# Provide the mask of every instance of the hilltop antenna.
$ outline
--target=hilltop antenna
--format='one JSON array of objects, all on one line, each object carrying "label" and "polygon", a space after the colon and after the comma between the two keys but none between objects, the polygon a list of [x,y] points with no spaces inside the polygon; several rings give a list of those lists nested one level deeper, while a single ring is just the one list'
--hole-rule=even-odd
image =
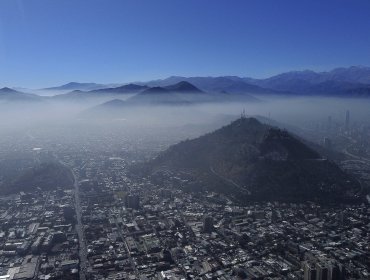
[{"label": "hilltop antenna", "polygon": [[241,114],[241,118],[246,118],[246,113],[244,108]]}]

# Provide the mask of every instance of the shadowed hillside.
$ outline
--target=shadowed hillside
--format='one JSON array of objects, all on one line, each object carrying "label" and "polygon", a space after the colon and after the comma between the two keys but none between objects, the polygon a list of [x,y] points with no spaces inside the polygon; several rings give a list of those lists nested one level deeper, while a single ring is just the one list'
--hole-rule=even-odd
[{"label": "shadowed hillside", "polygon": [[324,201],[349,200],[355,199],[360,187],[359,183],[340,169],[334,162],[324,159],[315,151],[302,142],[285,131],[261,123],[253,118],[242,118],[216,131],[193,140],[187,140],[171,147],[152,161],[148,163],[147,168],[151,174],[155,174],[157,170],[166,169],[188,173],[192,172],[199,181],[213,189],[250,200],[275,200],[298,201],[311,200]]},{"label": "shadowed hillside", "polygon": [[38,188],[44,190],[53,190],[59,187],[68,189],[73,187],[74,180],[73,175],[69,169],[63,165],[57,162],[44,162],[36,166],[25,170],[11,181],[3,183],[0,189],[1,195],[17,193],[21,191],[27,192],[31,192]]}]

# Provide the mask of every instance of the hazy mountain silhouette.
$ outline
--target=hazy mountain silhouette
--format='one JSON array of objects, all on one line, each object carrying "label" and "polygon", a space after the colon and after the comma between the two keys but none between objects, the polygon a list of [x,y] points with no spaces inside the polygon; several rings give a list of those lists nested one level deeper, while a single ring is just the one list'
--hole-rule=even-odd
[{"label": "hazy mountain silhouette", "polygon": [[143,83],[152,86],[157,86],[164,87],[180,81],[186,81],[191,83],[200,89],[209,93],[216,92],[227,92],[231,94],[251,94],[255,96],[263,94],[288,95],[307,95],[353,97],[368,97],[370,85],[370,67],[358,66],[337,68],[327,72],[316,72],[309,70],[287,72],[264,79],[259,79],[244,77],[232,76],[210,77],[188,77],[174,76],[161,80],[156,80]]},{"label": "hazy mountain silhouette", "polygon": [[310,70],[298,71],[293,71],[280,74],[264,79],[259,79],[244,77],[232,76],[210,77],[190,77],[172,76],[165,79],[146,82],[139,82],[118,86],[110,86],[94,83],[82,83],[72,82],[61,86],[48,88],[45,90],[72,90],[67,93],[56,95],[54,100],[70,100],[74,101],[94,97],[101,97],[105,96],[116,98],[115,95],[140,93],[144,94],[153,93],[159,94],[168,93],[205,93],[209,95],[206,99],[220,101],[220,99],[230,100],[243,98],[256,101],[259,95],[304,96],[323,96],[346,97],[370,97],[370,67],[358,66],[337,68],[326,72],[315,72]]},{"label": "hazy mountain silhouette", "polygon": [[370,67],[356,66],[345,68],[337,68],[327,72],[315,72],[310,70],[300,71],[293,71],[281,74],[265,79],[259,79],[243,78],[247,82],[252,83],[261,87],[281,91],[286,91],[302,95],[325,95],[332,96],[355,97],[361,96],[368,97],[370,86]]},{"label": "hazy mountain silhouette", "polygon": [[129,84],[121,86],[118,87],[104,88],[96,90],[89,91],[89,94],[96,93],[94,94],[106,93],[121,94],[132,93],[136,93],[144,90],[148,88],[147,86],[138,85],[134,84]]},{"label": "hazy mountain silhouette", "polygon": [[170,91],[163,87],[159,87],[159,86],[157,87],[151,87],[145,90],[141,93],[141,95],[154,94],[166,94],[170,93]]},{"label": "hazy mountain silhouette", "polygon": [[91,98],[99,98],[110,97],[115,98],[116,96],[130,94],[134,94],[144,90],[148,88],[147,86],[138,85],[134,84],[128,84],[123,86],[111,88],[104,88],[95,90],[87,91],[76,90],[66,93],[53,96],[52,99],[57,100],[63,100],[67,101],[72,100],[78,101],[79,100],[83,100]]},{"label": "hazy mountain silhouette", "polygon": [[169,91],[180,93],[202,93],[204,92],[192,84],[186,81],[181,81],[173,85],[166,86],[165,89]]},{"label": "hazy mountain silhouette", "polygon": [[165,87],[175,83],[184,82],[190,83],[205,92],[212,93],[227,92],[233,94],[247,94],[270,93],[274,92],[271,90],[264,89],[256,85],[252,85],[247,83],[241,78],[233,76],[225,77],[188,77],[172,76],[168,78],[163,80],[158,80],[145,83],[150,86],[158,86]]},{"label": "hazy mountain silhouette", "polygon": [[258,99],[251,96],[247,94],[243,95],[239,95],[237,94],[233,95],[226,92],[219,92],[215,93],[205,92],[201,90],[197,87],[190,83],[186,81],[181,81],[172,85],[164,86],[163,87],[157,86],[149,88],[127,100],[128,104],[133,102],[138,103],[142,102],[145,103],[153,103],[166,104],[170,103],[187,104],[193,104],[207,102],[214,102],[237,101],[258,101]]},{"label": "hazy mountain silhouette", "polygon": [[344,67],[336,68],[328,72],[322,72],[318,74],[321,75],[326,79],[329,80],[347,82],[351,83],[370,84],[370,67],[360,66],[353,66],[349,67]]},{"label": "hazy mountain silhouette", "polygon": [[43,89],[46,90],[71,90],[69,91],[77,90],[81,90],[86,91],[99,89],[103,88],[107,88],[107,86],[102,84],[92,83],[85,83],[71,82],[60,86],[45,88]]},{"label": "hazy mountain silhouette", "polygon": [[[120,114],[125,113],[124,109],[137,106],[181,106],[190,105],[213,102],[225,102],[234,101],[255,102],[259,100],[248,95],[232,95],[225,93],[210,94],[202,91],[190,83],[188,82],[182,81],[175,84],[163,87],[151,87],[144,90],[124,101],[117,99],[112,100],[93,107],[85,111],[82,115],[86,116],[88,115],[93,116],[104,115],[104,117],[116,117]],[[76,91],[73,95],[78,95],[82,93]]]},{"label": "hazy mountain silhouette", "polygon": [[5,87],[0,89],[0,101],[15,102],[20,102],[41,101],[42,99],[43,98],[39,96],[34,94],[26,93],[18,91],[15,90],[7,87]]},{"label": "hazy mountain silhouette", "polygon": [[234,195],[240,198],[251,200],[275,200],[298,201],[312,200],[323,201],[337,201],[349,199],[353,199],[360,188],[359,183],[340,169],[334,162],[324,159],[314,150],[287,132],[262,123],[253,118],[241,118],[227,126],[193,140],[188,140],[173,146],[148,163],[144,169],[158,179],[161,170],[170,169],[176,172],[182,172],[195,175],[195,186],[205,185],[212,189]]},{"label": "hazy mountain silhouette", "polygon": [[79,83],[73,82],[57,87],[46,88],[49,90],[73,90],[65,95],[58,96],[58,99],[70,99],[81,98],[86,96],[79,92],[71,93],[76,90],[87,92],[86,97],[92,97],[96,94],[116,94],[135,93],[147,90],[147,93],[164,93],[168,91],[199,93],[204,92],[211,94],[225,93],[231,96],[240,95],[251,98],[255,96],[268,94],[293,96],[298,95],[332,96],[347,97],[370,97],[370,67],[358,66],[337,68],[326,72],[315,72],[310,70],[286,72],[264,79],[258,79],[246,77],[231,76],[209,77],[190,77],[172,76],[165,79],[142,82],[120,86],[109,86],[93,83]]},{"label": "hazy mountain silhouette", "polygon": [[[125,108],[133,107],[138,106],[145,106],[168,105],[188,105],[192,103],[186,100],[182,95],[189,94],[193,94],[184,91],[182,92],[172,91],[168,89],[160,87],[151,87],[153,88],[148,88],[140,92],[134,96],[124,101],[117,99],[111,100],[103,103],[85,111],[82,115],[89,115],[96,116],[101,115],[105,117],[116,117],[120,115],[125,113]],[[190,89],[194,90],[193,88]]]}]

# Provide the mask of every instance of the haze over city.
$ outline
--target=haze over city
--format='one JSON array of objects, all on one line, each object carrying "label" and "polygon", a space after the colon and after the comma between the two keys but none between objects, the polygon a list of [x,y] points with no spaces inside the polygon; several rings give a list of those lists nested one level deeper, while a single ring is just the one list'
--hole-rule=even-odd
[{"label": "haze over city", "polygon": [[1,0],[0,8],[0,280],[95,279],[167,280],[188,279],[260,279],[349,280],[370,278],[370,37],[366,36],[370,22],[370,1],[281,1],[161,0],[155,1],[101,0]]}]

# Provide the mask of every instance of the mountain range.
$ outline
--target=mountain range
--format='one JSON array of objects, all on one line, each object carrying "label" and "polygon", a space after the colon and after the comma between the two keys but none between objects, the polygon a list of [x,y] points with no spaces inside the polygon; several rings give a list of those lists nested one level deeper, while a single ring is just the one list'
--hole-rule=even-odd
[{"label": "mountain range", "polygon": [[84,90],[82,91],[95,90],[100,89],[107,88],[107,85],[100,84],[94,83],[85,83],[71,82],[60,86],[45,88],[43,90],[54,91],[63,90],[63,91]]},{"label": "mountain range", "polygon": [[[370,96],[370,67],[360,66],[352,66],[347,68],[343,67],[324,72],[315,72],[310,70],[298,71],[293,71],[280,74],[264,79],[259,79],[244,77],[232,76],[210,77],[192,77],[172,76],[166,79],[143,82],[139,82],[135,84],[151,87],[163,87],[178,83],[182,81],[187,81],[203,91],[216,93],[217,92],[237,93],[264,94],[287,94],[312,95],[357,96],[362,96],[366,97]],[[70,83],[59,87],[55,87],[51,89],[70,90],[82,90],[86,91],[91,90],[108,88],[112,88],[100,84],[86,83]]]},{"label": "mountain range", "polygon": [[5,102],[30,102],[41,101],[42,99],[43,98],[35,94],[21,92],[7,87],[5,87],[0,89],[0,101]]},{"label": "mountain range", "polygon": [[316,72],[308,70],[302,71],[295,71],[281,74],[265,79],[245,79],[247,82],[252,83],[265,88],[290,92],[307,95],[319,95],[352,96],[364,96],[368,97],[370,92],[370,67],[353,66],[348,68],[337,68],[327,72]]},{"label": "mountain range", "polygon": [[269,125],[263,124],[256,119],[243,117],[213,132],[192,140],[187,140],[173,146],[154,159],[139,168],[156,180],[160,180],[162,170],[171,170],[177,174],[195,174],[187,181],[192,182],[188,186],[193,190],[200,190],[204,187],[208,189],[225,193],[244,200],[255,200],[288,201],[294,202],[305,201],[332,202],[345,201],[357,199],[357,195],[361,188],[358,182],[339,168],[334,162],[324,158],[316,151],[298,138],[285,131]]},{"label": "mountain range", "polygon": [[122,95],[134,94],[148,89],[147,86],[132,84],[122,85],[124,86],[115,87],[111,87],[98,89],[87,91],[79,90],[77,89],[70,92],[53,96],[49,99],[55,100],[70,101],[84,101],[91,98],[116,98]]},{"label": "mountain range", "polygon": [[[138,103],[141,99],[147,103],[153,103],[142,97],[150,93],[152,97],[161,95],[162,101],[165,96],[175,92],[178,96],[186,93],[204,93],[201,102],[216,101],[234,101],[242,97],[244,101],[255,101],[262,95],[299,96],[322,96],[345,97],[370,97],[370,67],[358,66],[354,66],[346,68],[337,68],[327,72],[316,72],[309,70],[288,72],[264,79],[258,79],[233,76],[211,77],[190,77],[172,76],[166,79],[120,85],[107,85],[92,83],[81,83],[73,82],[57,87],[46,88],[61,93],[51,97],[42,97],[35,94],[18,91],[8,88],[0,89],[0,100],[13,101],[46,100],[85,101],[86,99],[99,97],[111,99],[119,98],[123,95],[132,94],[138,94],[138,97],[131,100],[132,103]],[[177,97],[168,98],[179,101]],[[170,99],[165,103],[174,103]],[[159,99],[157,103],[162,103]]]},{"label": "mountain range", "polygon": [[117,98],[96,106],[87,110],[81,114],[81,117],[100,116],[109,117],[113,116],[116,117],[123,116],[126,108],[138,106],[165,106],[171,105],[182,106],[214,102],[237,101],[255,102],[259,100],[247,94],[239,94],[231,95],[223,93],[213,94],[208,93],[201,90],[190,83],[185,81],[177,82],[179,83],[161,87],[157,86],[153,87],[148,87],[142,91],[124,101]]},{"label": "mountain range", "polygon": [[150,86],[164,86],[181,81],[187,81],[203,90],[211,92],[220,92],[225,91],[231,93],[250,93],[256,96],[263,94],[294,95],[340,96],[341,97],[370,97],[370,67],[358,66],[353,66],[346,68],[337,68],[327,72],[316,72],[309,70],[288,72],[264,79],[244,78],[236,76],[210,77],[188,77],[174,76],[161,80],[156,80],[145,83]]}]

